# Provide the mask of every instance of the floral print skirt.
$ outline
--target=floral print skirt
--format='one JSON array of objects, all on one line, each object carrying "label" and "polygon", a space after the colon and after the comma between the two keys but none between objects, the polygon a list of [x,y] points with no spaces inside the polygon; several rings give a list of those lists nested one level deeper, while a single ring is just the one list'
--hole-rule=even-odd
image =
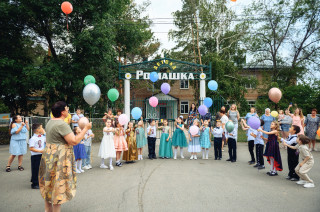
[{"label": "floral print skirt", "polygon": [[39,185],[41,194],[44,199],[49,202],[53,204],[62,204],[70,200],[75,196],[76,190],[76,182],[75,161],[74,157],[73,146],[65,144],[49,144],[47,143],[43,153],[42,158],[40,163],[39,174]]}]

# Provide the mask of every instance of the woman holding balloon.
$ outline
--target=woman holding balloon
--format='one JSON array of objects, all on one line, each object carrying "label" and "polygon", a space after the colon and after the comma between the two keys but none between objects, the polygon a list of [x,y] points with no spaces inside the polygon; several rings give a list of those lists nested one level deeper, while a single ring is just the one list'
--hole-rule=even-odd
[{"label": "woman holding balloon", "polygon": [[[237,133],[238,129],[238,120],[240,119],[240,115],[238,109],[237,111],[237,106],[234,104],[232,104],[230,110],[229,109],[228,114],[229,120],[231,120],[232,121],[235,127],[235,130]],[[236,139],[237,141],[237,138]]]},{"label": "woman holding balloon", "polygon": [[290,109],[292,106],[292,104],[290,104],[288,108],[289,114],[291,116],[292,120],[292,125],[295,125],[300,127],[300,133],[299,131],[298,135],[304,135],[304,121],[305,119],[301,108],[296,108],[294,112],[294,114],[292,114],[290,113]]},{"label": "woman holding balloon", "polygon": [[[270,128],[271,124],[275,119],[272,115],[271,117],[270,109],[268,108],[265,109],[265,114],[262,115],[260,119],[264,121],[264,123],[263,127],[264,131],[270,132]],[[263,136],[266,138],[268,138],[268,135],[264,133]]]},{"label": "woman holding balloon", "polygon": [[198,115],[197,109],[195,103],[192,103],[189,111],[188,120],[188,127],[190,127],[193,123],[195,119],[196,119],[199,114]]}]

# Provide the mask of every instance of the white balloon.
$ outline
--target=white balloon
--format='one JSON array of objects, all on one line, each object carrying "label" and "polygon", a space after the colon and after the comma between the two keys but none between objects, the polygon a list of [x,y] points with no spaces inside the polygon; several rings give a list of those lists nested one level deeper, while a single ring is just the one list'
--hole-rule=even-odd
[{"label": "white balloon", "polygon": [[99,98],[100,100],[101,93],[100,89],[96,84],[92,83],[91,83],[87,85],[86,85],[83,90],[83,97],[86,102],[91,106],[98,102]]}]

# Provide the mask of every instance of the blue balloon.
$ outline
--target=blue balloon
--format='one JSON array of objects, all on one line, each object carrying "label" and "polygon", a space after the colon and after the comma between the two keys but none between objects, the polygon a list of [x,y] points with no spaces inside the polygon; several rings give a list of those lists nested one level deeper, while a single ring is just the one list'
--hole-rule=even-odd
[{"label": "blue balloon", "polygon": [[214,80],[212,80],[208,82],[208,88],[213,91],[216,91],[218,87],[218,83]]},{"label": "blue balloon", "polygon": [[150,75],[150,79],[152,82],[156,82],[159,78],[158,73],[156,72],[151,72]]},{"label": "blue balloon", "polygon": [[205,106],[209,107],[208,108],[212,106],[213,102],[213,101],[210,97],[206,97],[204,100],[204,102],[203,102]]},{"label": "blue balloon", "polygon": [[131,110],[131,114],[134,119],[137,120],[140,118],[141,118],[142,114],[142,110],[138,107],[135,107]]}]

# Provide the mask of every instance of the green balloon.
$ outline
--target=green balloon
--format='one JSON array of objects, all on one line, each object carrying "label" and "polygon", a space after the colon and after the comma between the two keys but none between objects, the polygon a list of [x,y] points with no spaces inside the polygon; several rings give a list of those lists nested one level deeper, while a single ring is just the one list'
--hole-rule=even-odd
[{"label": "green balloon", "polygon": [[235,127],[232,121],[228,121],[225,126],[227,131],[229,132],[229,133],[233,131]]},{"label": "green balloon", "polygon": [[95,83],[95,78],[91,75],[87,75],[84,79],[84,84],[86,85],[91,83]]},{"label": "green balloon", "polygon": [[113,102],[117,100],[119,96],[119,93],[117,89],[113,88],[109,90],[107,94],[108,98]]}]

